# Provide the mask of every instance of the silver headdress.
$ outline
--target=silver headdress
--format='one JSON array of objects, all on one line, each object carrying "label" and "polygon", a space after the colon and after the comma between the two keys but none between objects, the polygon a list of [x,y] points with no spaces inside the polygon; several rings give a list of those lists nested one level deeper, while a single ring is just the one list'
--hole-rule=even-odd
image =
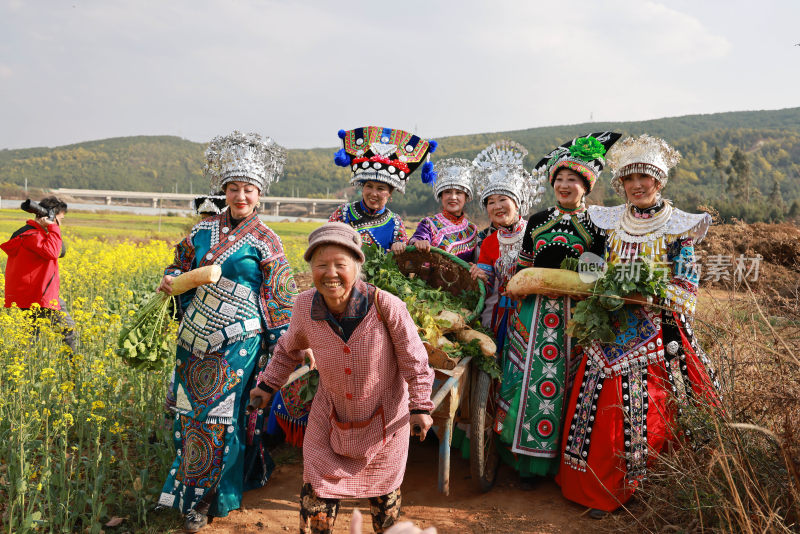
[{"label": "silver headdress", "polygon": [[222,190],[225,183],[233,181],[239,181],[252,184],[259,188],[262,194],[267,192],[271,183],[278,181],[286,159],[286,150],[268,137],[263,138],[257,133],[244,134],[236,130],[231,135],[214,137],[205,152],[206,162],[204,169],[205,175],[210,178],[212,190]]},{"label": "silver headdress", "polygon": [[477,155],[473,161],[476,189],[481,192],[481,203],[485,208],[489,195],[500,194],[510,197],[516,204],[521,217],[528,214],[532,207],[540,201],[545,191],[544,185],[546,178],[546,173],[538,172],[533,176],[523,167],[524,159],[528,153],[524,147],[514,141],[502,140],[490,145]]},{"label": "silver headdress", "polygon": [[661,183],[662,187],[667,185],[669,171],[679,163],[681,154],[662,139],[643,134],[637,138],[629,137],[616,144],[607,154],[607,161],[613,172],[612,184],[616,192],[625,198],[625,195],[621,180],[622,177],[635,173],[642,173],[652,176]]},{"label": "silver headdress", "polygon": [[437,174],[436,181],[434,185],[434,197],[438,199],[442,192],[448,189],[456,189],[466,193],[468,202],[473,196],[473,164],[468,160],[461,158],[448,158],[440,161],[436,162],[435,166]]},{"label": "silver headdress", "polygon": [[214,194],[198,196],[194,198],[193,203],[195,213],[202,215],[215,215],[221,213],[226,207],[226,198],[224,194],[218,193],[219,194]]}]

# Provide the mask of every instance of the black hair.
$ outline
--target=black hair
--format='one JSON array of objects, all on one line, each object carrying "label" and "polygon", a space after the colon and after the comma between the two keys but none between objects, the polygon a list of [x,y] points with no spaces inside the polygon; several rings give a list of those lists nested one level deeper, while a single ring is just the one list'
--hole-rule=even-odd
[{"label": "black hair", "polygon": [[67,212],[69,206],[65,202],[54,196],[50,196],[42,199],[39,203],[43,208],[48,209],[52,209],[56,215]]}]

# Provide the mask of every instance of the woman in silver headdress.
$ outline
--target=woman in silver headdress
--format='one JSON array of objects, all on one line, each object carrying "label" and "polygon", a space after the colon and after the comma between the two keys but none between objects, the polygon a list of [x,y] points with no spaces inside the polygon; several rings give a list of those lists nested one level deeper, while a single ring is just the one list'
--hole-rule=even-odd
[{"label": "woman in silver headdress", "polygon": [[690,398],[715,402],[715,382],[706,357],[693,336],[692,321],[697,296],[698,276],[695,266],[694,246],[703,239],[711,222],[709,214],[690,214],[673,207],[670,201],[662,199],[661,191],[667,182],[669,170],[678,163],[680,154],[663,140],[644,135],[619,142],[608,154],[608,161],[614,172],[613,187],[627,202],[623,205],[611,207],[590,206],[590,220],[606,234],[606,263],[623,264],[645,259],[669,268],[666,298],[659,302],[625,305],[611,317],[617,339],[611,343],[593,342],[584,349],[567,409],[562,447],[562,463],[557,479],[566,498],[591,508],[590,517],[600,518],[627,502],[646,475],[648,464],[673,438],[676,408],[673,397],[680,403]]},{"label": "woman in silver headdress", "polygon": [[541,186],[543,178],[533,176],[522,167],[528,151],[516,142],[503,140],[492,144],[481,152],[473,161],[476,188],[481,190],[480,200],[489,217],[491,224],[490,229],[497,228],[487,235],[480,245],[477,263],[471,267],[473,278],[479,277],[488,284],[486,303],[481,319],[483,326],[492,330],[495,335],[498,354],[502,354],[506,333],[506,325],[509,314],[517,304],[504,293],[506,285],[515,272],[526,225],[525,219],[532,206],[538,203],[544,190]]},{"label": "woman in silver headdress", "polygon": [[442,211],[430,217],[426,217],[421,220],[408,243],[425,252],[433,246],[457,256],[466,262],[474,262],[478,242],[476,225],[470,222],[464,210],[465,205],[473,197],[473,164],[468,160],[457,158],[449,158],[436,163],[437,174],[433,185],[435,198],[440,202]]},{"label": "woman in silver headdress", "polygon": [[174,436],[177,455],[170,469],[158,503],[175,508],[186,514],[186,531],[194,532],[206,525],[209,516],[224,516],[240,506],[242,491],[263,486],[275,465],[261,443],[263,412],[246,415],[247,392],[254,386],[258,370],[264,366],[267,352],[287,329],[296,292],[294,279],[279,238],[260,219],[256,211],[260,195],[282,172],[286,151],[268,138],[235,132],[230,135],[213,139],[206,152],[206,175],[210,177],[214,190],[223,190],[228,209],[201,221],[176,248],[175,261],[167,268],[158,290],[171,294],[173,277],[198,267],[215,264],[223,268],[219,283],[205,285],[180,297],[183,317],[179,327],[173,395],[175,402]]}]

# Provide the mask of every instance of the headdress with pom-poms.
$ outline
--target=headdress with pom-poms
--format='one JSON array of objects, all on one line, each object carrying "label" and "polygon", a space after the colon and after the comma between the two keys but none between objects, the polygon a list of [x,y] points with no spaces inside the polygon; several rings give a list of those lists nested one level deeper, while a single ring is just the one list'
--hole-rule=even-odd
[{"label": "headdress with pom-poms", "polygon": [[263,137],[256,133],[243,134],[237,130],[228,135],[215,137],[209,144],[205,152],[206,163],[204,167],[204,173],[210,180],[212,190],[217,191],[223,190],[226,183],[233,181],[250,183],[258,187],[261,193],[266,193],[271,183],[277,181],[282,173],[286,158],[286,150],[268,137]]},{"label": "headdress with pom-poms", "polygon": [[551,186],[559,169],[566,168],[580,175],[584,180],[588,194],[592,190],[604,167],[606,153],[610,148],[623,134],[607,131],[589,134],[585,136],[576,138],[561,145],[550,152],[536,164],[535,169],[546,169]]},{"label": "headdress with pom-poms", "polygon": [[661,183],[662,187],[667,184],[669,171],[679,163],[681,156],[679,152],[662,139],[643,134],[637,138],[629,137],[614,146],[608,154],[608,163],[613,173],[611,182],[616,192],[624,198],[625,195],[621,180],[625,176],[635,173],[642,173],[652,176]]},{"label": "headdress with pom-poms", "polygon": [[520,216],[524,216],[528,214],[532,207],[540,201],[545,191],[543,184],[545,179],[543,174],[538,173],[534,176],[523,168],[524,160],[528,152],[523,146],[513,141],[501,140],[490,145],[480,152],[473,161],[475,189],[480,192],[481,203],[485,208],[490,195],[501,194],[509,197],[516,203]]},{"label": "headdress with pom-poms", "polygon": [[[422,164],[428,155],[436,150],[438,144],[432,140],[427,140],[406,131],[383,127],[369,126],[346,131],[341,129],[338,134],[343,146],[334,154],[334,161],[337,165],[350,168],[352,172],[351,184],[362,184],[368,181],[376,181],[388,184],[400,192],[404,192],[407,180],[417,167]],[[422,182],[431,183],[437,179],[430,163],[426,161],[422,171]]]},{"label": "headdress with pom-poms", "polygon": [[473,196],[473,165],[469,160],[461,158],[448,158],[437,161],[435,165],[436,179],[433,188],[434,197],[438,199],[443,192],[448,189],[455,189],[466,193],[468,202]]}]

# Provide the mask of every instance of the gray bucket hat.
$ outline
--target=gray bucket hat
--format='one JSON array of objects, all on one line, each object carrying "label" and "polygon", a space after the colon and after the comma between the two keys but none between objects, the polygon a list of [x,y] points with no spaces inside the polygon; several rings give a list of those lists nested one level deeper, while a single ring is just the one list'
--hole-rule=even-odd
[{"label": "gray bucket hat", "polygon": [[360,235],[353,227],[341,222],[329,222],[312,231],[309,235],[309,245],[304,254],[304,260],[308,262],[317,248],[323,245],[338,245],[350,251],[357,259],[362,264],[365,260],[365,256],[361,248],[362,244],[362,240]]}]

